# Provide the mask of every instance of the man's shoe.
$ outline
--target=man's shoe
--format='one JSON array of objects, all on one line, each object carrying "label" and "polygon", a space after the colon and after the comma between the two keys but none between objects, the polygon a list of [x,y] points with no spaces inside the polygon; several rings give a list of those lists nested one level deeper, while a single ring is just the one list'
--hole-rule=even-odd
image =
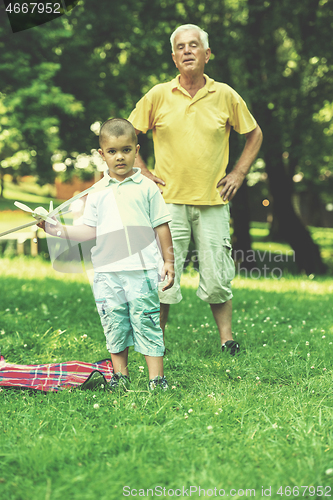
[{"label": "man's shoe", "polygon": [[155,388],[159,388],[160,390],[164,391],[168,390],[168,384],[166,379],[164,375],[163,377],[158,376],[149,381],[149,390],[154,392]]},{"label": "man's shoe", "polygon": [[109,386],[111,391],[115,391],[121,389],[127,390],[130,383],[130,380],[128,376],[121,374],[121,372],[120,372],[113,374],[113,375]]},{"label": "man's shoe", "polygon": [[233,340],[230,340],[221,345],[222,352],[228,350],[231,356],[235,356],[236,352],[238,354],[240,350],[240,348],[239,343]]}]

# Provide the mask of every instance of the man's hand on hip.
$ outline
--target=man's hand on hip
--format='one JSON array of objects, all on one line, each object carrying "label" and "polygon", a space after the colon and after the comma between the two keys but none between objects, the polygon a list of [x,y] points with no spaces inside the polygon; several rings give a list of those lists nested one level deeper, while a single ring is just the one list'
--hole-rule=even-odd
[{"label": "man's hand on hip", "polygon": [[223,187],[219,194],[223,199],[223,201],[231,201],[244,181],[245,176],[241,173],[234,170],[231,172],[218,182],[217,187]]}]

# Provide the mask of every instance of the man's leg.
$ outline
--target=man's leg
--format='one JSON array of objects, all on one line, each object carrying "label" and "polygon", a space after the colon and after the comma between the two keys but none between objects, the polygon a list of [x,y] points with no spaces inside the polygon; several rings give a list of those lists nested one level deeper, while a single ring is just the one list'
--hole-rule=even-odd
[{"label": "man's leg", "polygon": [[160,325],[163,332],[163,341],[165,336],[166,335],[164,335],[166,323],[167,322],[170,306],[170,304],[164,304],[160,303]]},{"label": "man's leg", "polygon": [[221,345],[230,340],[233,340],[232,331],[232,301],[231,299],[223,303],[217,304],[210,304],[211,309],[219,331],[221,341]]},{"label": "man's leg", "polygon": [[180,287],[180,281],[191,238],[191,228],[188,216],[188,207],[185,205],[178,205],[168,204],[168,208],[170,212],[172,219],[170,223],[170,229],[173,243],[175,259],[175,281],[172,288],[163,292],[161,290],[164,284],[160,283],[159,288],[160,310],[160,325],[163,332],[163,341],[165,338],[165,328],[168,317],[170,306],[170,304],[175,304],[180,302],[182,298]]}]

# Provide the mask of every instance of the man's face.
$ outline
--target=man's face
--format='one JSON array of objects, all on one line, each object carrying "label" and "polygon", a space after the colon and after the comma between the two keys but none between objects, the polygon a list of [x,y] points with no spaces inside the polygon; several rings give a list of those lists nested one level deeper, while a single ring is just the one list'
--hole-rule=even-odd
[{"label": "man's face", "polygon": [[103,139],[99,152],[106,163],[108,167],[110,177],[116,178],[117,180],[121,181],[134,174],[133,166],[139,150],[140,145],[136,145],[130,135],[122,135],[118,137],[112,136],[108,136]]},{"label": "man's face", "polygon": [[187,30],[182,32],[181,32],[175,37],[174,44],[174,52],[172,55],[173,60],[180,73],[185,75],[196,74],[203,74],[205,65],[208,61],[211,53],[210,49],[205,50],[200,39],[199,32],[196,30]]}]

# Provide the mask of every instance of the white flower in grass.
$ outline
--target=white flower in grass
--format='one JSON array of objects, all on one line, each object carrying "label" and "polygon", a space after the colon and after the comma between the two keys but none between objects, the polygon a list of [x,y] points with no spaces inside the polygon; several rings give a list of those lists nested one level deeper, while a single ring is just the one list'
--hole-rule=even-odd
[{"label": "white flower in grass", "polygon": [[260,380],[260,377],[258,376],[257,375],[256,380]]},{"label": "white flower in grass", "polygon": [[325,336],[324,334],[322,337],[323,339],[327,337]]},{"label": "white flower in grass", "polygon": [[209,425],[208,427],[207,425],[207,430],[210,431],[214,430],[213,429],[213,426]]},{"label": "white flower in grass", "polygon": [[279,428],[278,427],[277,423],[275,423],[271,426],[275,429]]},{"label": "white flower in grass", "polygon": [[88,337],[87,334],[84,334],[80,337],[83,339],[87,338]]},{"label": "white flower in grass", "polygon": [[185,420],[186,419],[188,419],[188,415],[186,412],[184,415]]},{"label": "white flower in grass", "polygon": [[226,373],[230,373],[230,370],[228,369],[227,368]]},{"label": "white flower in grass", "polygon": [[176,385],[175,387],[174,385],[170,388],[174,390],[175,388],[176,390]]},{"label": "white flower in grass", "polygon": [[266,347],[267,345],[268,344],[263,344],[263,347]]},{"label": "white flower in grass", "polygon": [[323,371],[326,371],[328,369],[324,368],[323,367]]},{"label": "white flower in grass", "polygon": [[307,346],[309,346],[309,341],[306,341],[305,344]]},{"label": "white flower in grass", "polygon": [[286,343],[286,340],[282,340],[283,343]]},{"label": "white flower in grass", "polygon": [[93,409],[98,409],[99,408],[99,404],[97,403],[95,403],[93,407],[95,408]]},{"label": "white flower in grass", "polygon": [[314,369],[316,367],[312,366],[311,365],[311,369]]},{"label": "white flower in grass", "polygon": [[188,411],[188,413],[192,413],[193,411],[193,409],[191,407]]},{"label": "white flower in grass", "polygon": [[310,357],[310,353],[307,353],[307,357]]},{"label": "white flower in grass", "polygon": [[333,468],[330,468],[326,470],[325,473],[327,475],[333,475]]},{"label": "white flower in grass", "polygon": [[138,369],[139,367],[139,371],[141,374],[144,370],[144,366],[139,366]]}]

